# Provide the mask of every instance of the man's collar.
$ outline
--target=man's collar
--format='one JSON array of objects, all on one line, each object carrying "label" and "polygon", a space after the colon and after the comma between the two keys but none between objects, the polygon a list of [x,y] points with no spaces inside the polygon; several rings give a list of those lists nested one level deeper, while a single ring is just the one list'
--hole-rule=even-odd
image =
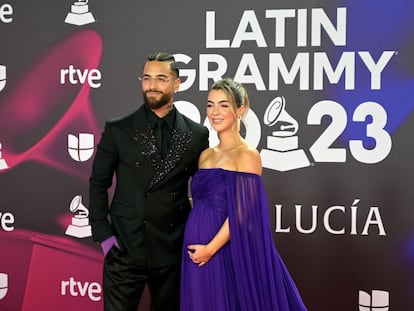
[{"label": "man's collar", "polygon": [[[145,109],[151,128],[154,128],[156,126],[157,122],[160,118],[146,105],[145,104]],[[170,129],[172,129],[174,125],[174,122],[176,114],[176,109],[174,105],[173,108],[163,119]]]}]

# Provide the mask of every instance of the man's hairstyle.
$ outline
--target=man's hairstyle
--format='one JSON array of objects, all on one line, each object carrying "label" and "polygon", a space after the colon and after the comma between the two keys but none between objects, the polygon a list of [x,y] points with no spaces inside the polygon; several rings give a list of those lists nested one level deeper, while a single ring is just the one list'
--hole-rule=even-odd
[{"label": "man's hairstyle", "polygon": [[166,53],[161,52],[159,53],[154,53],[149,55],[147,60],[150,61],[159,61],[164,62],[162,61],[169,62],[170,68],[171,71],[174,72],[177,78],[179,77],[179,69],[177,64],[173,55]]}]

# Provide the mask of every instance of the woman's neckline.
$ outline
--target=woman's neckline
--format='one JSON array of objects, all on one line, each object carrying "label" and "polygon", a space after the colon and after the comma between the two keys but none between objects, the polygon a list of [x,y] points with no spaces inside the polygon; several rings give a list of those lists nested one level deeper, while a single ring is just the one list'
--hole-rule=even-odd
[{"label": "woman's neckline", "polygon": [[245,174],[257,176],[261,176],[259,175],[254,173],[242,171],[237,171],[223,168],[217,167],[213,167],[209,168],[200,168],[197,170],[221,170],[221,171],[233,173],[238,174]]}]

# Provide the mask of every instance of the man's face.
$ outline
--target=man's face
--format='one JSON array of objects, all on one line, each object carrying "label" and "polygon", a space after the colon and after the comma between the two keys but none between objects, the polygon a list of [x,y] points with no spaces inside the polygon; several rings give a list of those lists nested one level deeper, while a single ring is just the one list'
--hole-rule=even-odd
[{"label": "man's face", "polygon": [[155,110],[173,102],[173,93],[178,90],[180,81],[175,76],[170,69],[168,62],[158,61],[147,61],[144,67],[141,79],[144,101],[148,104],[151,109]]}]

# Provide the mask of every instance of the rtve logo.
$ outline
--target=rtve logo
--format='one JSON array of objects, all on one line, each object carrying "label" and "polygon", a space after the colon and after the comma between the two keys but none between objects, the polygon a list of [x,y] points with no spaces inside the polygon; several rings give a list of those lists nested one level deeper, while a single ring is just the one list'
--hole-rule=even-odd
[{"label": "rtve logo", "polygon": [[370,294],[364,291],[359,290],[359,311],[389,311],[389,292],[381,290],[372,290]]},{"label": "rtve logo", "polygon": [[94,152],[94,135],[87,133],[79,133],[78,137],[72,134],[68,134],[68,152],[72,159],[78,162],[84,162],[90,159]]},{"label": "rtve logo", "polygon": [[91,301],[97,302],[101,300],[102,288],[100,284],[96,282],[86,282],[76,281],[74,277],[71,276],[68,281],[61,281],[61,295],[64,296],[69,295],[75,297],[79,296],[83,297],[87,296]]},{"label": "rtve logo", "polygon": [[86,69],[83,70],[79,69],[75,69],[73,65],[69,65],[69,69],[60,69],[60,82],[62,85],[67,83],[74,84],[79,84],[77,83],[84,84],[86,81],[90,87],[95,88],[99,88],[101,85],[100,81],[102,77],[101,72],[97,69],[90,69],[92,70]]},{"label": "rtve logo", "polygon": [[0,6],[0,21],[4,23],[11,23],[13,20],[13,16],[12,18],[13,12],[13,7],[9,4],[4,4]]}]

